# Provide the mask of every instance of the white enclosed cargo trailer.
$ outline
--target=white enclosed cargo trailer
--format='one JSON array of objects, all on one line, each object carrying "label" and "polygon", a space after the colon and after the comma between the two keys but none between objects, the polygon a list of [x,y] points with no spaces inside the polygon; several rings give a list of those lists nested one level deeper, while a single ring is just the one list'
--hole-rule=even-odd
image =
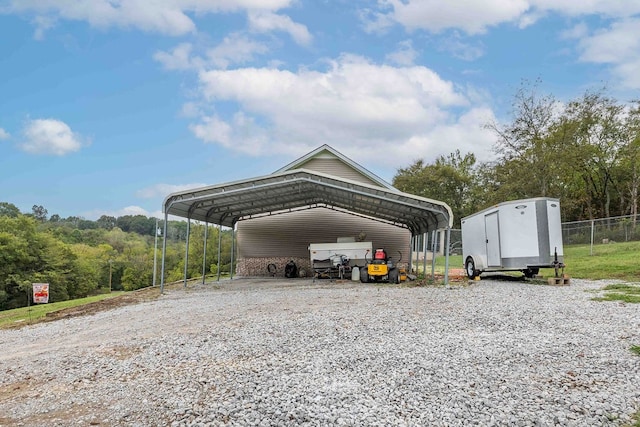
[{"label": "white enclosed cargo trailer", "polygon": [[540,268],[564,268],[560,206],[559,199],[545,198],[532,198],[501,203],[461,219],[464,268],[468,276],[471,280],[484,272],[507,271],[522,271],[527,278],[538,274]]}]

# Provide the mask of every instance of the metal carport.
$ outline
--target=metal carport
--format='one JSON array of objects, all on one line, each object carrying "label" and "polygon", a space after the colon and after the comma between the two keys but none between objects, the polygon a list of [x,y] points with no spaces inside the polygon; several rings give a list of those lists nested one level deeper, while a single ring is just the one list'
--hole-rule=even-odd
[{"label": "metal carport", "polygon": [[[303,169],[298,169],[270,175],[194,189],[170,194],[163,203],[164,220],[164,235],[166,235],[168,215],[188,218],[186,256],[188,257],[190,223],[191,219],[233,228],[237,222],[266,215],[282,214],[300,209],[327,207],[353,213],[408,229],[414,236],[440,229],[447,229],[447,243],[453,219],[450,207],[445,203],[401,192],[397,190],[375,186]],[[161,292],[164,287],[166,239],[163,239],[161,278]],[[445,283],[448,283],[448,242],[445,251],[446,260]],[[185,284],[187,263],[185,261]]]}]

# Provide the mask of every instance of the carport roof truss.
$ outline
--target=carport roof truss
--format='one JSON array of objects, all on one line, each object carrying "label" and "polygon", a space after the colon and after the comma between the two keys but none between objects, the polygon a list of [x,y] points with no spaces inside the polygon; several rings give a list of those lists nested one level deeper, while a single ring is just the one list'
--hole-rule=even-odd
[{"label": "carport roof truss", "polygon": [[436,229],[451,227],[453,218],[449,206],[445,203],[412,195],[391,189],[375,186],[303,169],[296,169],[266,176],[205,187],[171,194],[165,199],[163,207],[166,214],[232,227],[239,221],[269,215],[284,213],[305,208],[324,207],[340,210],[375,219],[409,229],[414,235],[423,233]]}]

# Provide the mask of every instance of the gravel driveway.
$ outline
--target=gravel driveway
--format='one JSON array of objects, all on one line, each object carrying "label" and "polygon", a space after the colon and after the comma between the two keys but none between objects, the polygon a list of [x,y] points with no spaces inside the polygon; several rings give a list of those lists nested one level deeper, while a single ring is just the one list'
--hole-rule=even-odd
[{"label": "gravel driveway", "polygon": [[12,330],[0,330],[0,426],[86,425],[115,426],[277,425],[438,426],[581,426],[624,425],[640,407],[640,357],[629,350],[632,345],[640,345],[640,305],[590,300],[605,283],[572,280],[571,286],[559,287],[487,280],[460,287],[406,287],[268,279],[236,279],[231,282],[193,286],[185,290],[171,290],[156,300],[79,317]]}]

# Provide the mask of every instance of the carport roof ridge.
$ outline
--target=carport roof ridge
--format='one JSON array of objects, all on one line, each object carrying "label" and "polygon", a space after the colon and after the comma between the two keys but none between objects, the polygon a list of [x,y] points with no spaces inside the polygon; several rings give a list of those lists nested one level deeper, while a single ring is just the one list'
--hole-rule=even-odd
[{"label": "carport roof ridge", "polygon": [[305,169],[287,170],[264,176],[187,190],[170,194],[164,201],[163,208],[165,215],[172,215],[232,227],[239,221],[270,215],[282,214],[299,210],[322,207],[343,211],[374,219],[408,229],[415,235],[452,226],[453,218],[452,211],[446,203],[405,193],[393,188],[380,187]]}]

